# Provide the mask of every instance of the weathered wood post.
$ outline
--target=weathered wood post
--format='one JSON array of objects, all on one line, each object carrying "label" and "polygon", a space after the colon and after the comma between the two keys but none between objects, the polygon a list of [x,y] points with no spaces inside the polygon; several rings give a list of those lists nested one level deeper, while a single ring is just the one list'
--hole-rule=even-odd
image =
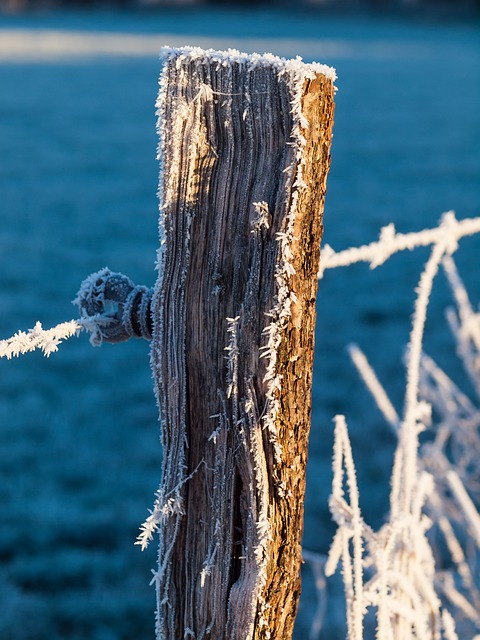
[{"label": "weathered wood post", "polygon": [[311,406],[311,387],[316,295],[323,208],[330,157],[334,103],[334,71],[326,66],[264,56],[185,49],[166,49],[158,103],[161,163],[159,276],[153,299],[153,327],[152,365],[161,417],[164,454],[161,487],[144,535],[159,527],[159,565],[154,579],[157,591],[157,638],[172,640],[187,638],[236,639],[291,637],[299,594],[305,473]]}]

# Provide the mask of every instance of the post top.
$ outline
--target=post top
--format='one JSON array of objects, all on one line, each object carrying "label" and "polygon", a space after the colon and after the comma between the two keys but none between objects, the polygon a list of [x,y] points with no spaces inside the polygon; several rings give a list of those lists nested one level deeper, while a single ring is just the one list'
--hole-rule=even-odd
[{"label": "post top", "polygon": [[293,59],[288,59],[269,53],[260,54],[256,53],[250,54],[241,52],[235,49],[220,51],[212,49],[205,50],[199,47],[188,46],[177,48],[166,46],[160,49],[160,58],[166,61],[176,58],[180,64],[188,59],[193,60],[203,60],[211,62],[216,62],[221,65],[226,65],[234,62],[252,67],[263,66],[274,67],[281,73],[285,73],[297,80],[313,79],[316,74],[322,74],[334,82],[337,77],[335,69],[327,65],[315,62],[307,63],[299,56]]}]

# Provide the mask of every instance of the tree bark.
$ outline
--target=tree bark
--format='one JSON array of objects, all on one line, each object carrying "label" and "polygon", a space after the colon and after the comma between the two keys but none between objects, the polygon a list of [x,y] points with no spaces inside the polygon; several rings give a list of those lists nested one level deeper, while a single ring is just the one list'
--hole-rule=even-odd
[{"label": "tree bark", "polygon": [[262,56],[188,49],[166,50],[158,104],[161,164],[159,276],[153,300],[152,365],[161,418],[164,455],[161,484],[152,517],[159,532],[159,564],[154,578],[157,591],[157,639],[283,639],[291,637],[300,591],[301,540],[310,413],[316,289],[323,210],[333,125],[334,72],[326,66]]}]

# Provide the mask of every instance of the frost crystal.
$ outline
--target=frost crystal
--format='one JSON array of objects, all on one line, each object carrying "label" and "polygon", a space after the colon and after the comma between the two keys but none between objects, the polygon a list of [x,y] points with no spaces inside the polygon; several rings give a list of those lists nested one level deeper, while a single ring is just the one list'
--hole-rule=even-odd
[{"label": "frost crystal", "polygon": [[43,352],[46,357],[58,350],[58,345],[64,340],[78,334],[83,328],[79,321],[71,320],[72,321],[61,323],[48,330],[43,329],[41,323],[37,322],[34,327],[27,332],[20,331],[10,338],[4,340],[0,340],[0,357],[5,357],[8,359],[39,349]]}]

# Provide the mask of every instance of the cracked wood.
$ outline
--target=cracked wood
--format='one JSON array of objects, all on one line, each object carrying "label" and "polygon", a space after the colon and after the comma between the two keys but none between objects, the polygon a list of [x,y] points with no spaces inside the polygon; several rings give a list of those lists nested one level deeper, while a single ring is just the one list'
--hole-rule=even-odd
[{"label": "cracked wood", "polygon": [[159,565],[155,577],[157,592],[157,638],[283,639],[291,637],[299,598],[305,476],[311,408],[311,387],[317,280],[324,200],[329,166],[334,107],[332,79],[321,73],[302,74],[267,60],[220,60],[210,53],[193,54],[180,50],[166,58],[159,109],[162,167],[160,188],[163,243],[159,256],[160,273],[155,295],[152,364],[161,416],[164,455],[159,498],[162,516],[159,526]]}]

